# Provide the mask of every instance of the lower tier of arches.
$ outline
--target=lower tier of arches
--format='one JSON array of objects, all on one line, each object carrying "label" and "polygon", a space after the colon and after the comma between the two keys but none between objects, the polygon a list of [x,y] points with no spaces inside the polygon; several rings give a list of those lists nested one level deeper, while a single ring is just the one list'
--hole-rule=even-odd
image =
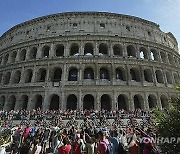
[{"label": "lower tier of arches", "polygon": [[66,109],[75,110],[83,110],[87,109],[102,110],[102,109],[109,110],[120,110],[118,109],[131,110],[139,109],[146,110],[150,110],[155,107],[164,108],[168,108],[169,104],[168,105],[168,100],[172,98],[177,97],[175,91],[169,92],[169,90],[162,92],[160,90],[155,92],[153,91],[138,91],[132,89],[131,91],[120,91],[112,90],[108,91],[108,87],[106,91],[104,89],[98,89],[94,90],[84,91],[81,89],[72,89],[60,91],[58,90],[47,90],[43,91],[39,90],[39,91],[17,92],[13,92],[0,93],[0,110],[4,110],[8,111],[13,110],[22,110],[20,109],[31,110],[41,108],[43,111],[48,110],[68,110]]}]

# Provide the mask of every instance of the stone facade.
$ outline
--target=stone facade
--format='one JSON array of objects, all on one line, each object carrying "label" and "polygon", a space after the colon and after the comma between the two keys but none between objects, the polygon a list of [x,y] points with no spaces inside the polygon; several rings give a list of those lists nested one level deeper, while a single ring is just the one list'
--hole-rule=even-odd
[{"label": "stone facade", "polygon": [[0,39],[0,108],[6,110],[14,110],[24,109],[31,110],[39,107],[43,110],[52,109],[56,110],[77,109],[83,110],[93,108],[98,110],[103,109],[120,109],[133,110],[139,108],[148,110],[156,106],[163,108],[168,107],[168,99],[175,97],[176,93],[174,89],[174,85],[180,83],[180,57],[177,42],[173,34],[162,32],[157,24],[140,18],[118,14],[102,12],[70,12],[50,15],[34,19],[15,26],[3,34]]}]

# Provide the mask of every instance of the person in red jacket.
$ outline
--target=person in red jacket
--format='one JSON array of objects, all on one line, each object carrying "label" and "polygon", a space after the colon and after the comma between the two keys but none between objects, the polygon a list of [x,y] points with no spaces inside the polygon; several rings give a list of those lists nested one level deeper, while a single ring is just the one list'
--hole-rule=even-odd
[{"label": "person in red jacket", "polygon": [[69,144],[69,142],[67,138],[65,137],[63,140],[63,145],[59,147],[58,152],[58,154],[70,154],[71,148],[71,144]]}]

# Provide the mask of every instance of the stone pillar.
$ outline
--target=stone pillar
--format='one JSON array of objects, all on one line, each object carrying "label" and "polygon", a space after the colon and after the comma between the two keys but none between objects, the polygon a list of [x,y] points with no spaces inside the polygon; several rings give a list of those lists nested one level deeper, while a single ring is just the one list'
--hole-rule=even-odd
[{"label": "stone pillar", "polygon": [[66,105],[65,107],[66,103],[65,97],[64,90],[62,90],[61,95],[62,93],[61,98],[61,104],[60,108],[62,111],[66,110]]},{"label": "stone pillar", "polygon": [[24,83],[25,79],[25,74],[24,76],[25,69],[23,65],[21,72],[21,76],[19,84],[20,83]]},{"label": "stone pillar", "polygon": [[49,109],[49,105],[48,94],[48,87],[45,86],[44,91],[44,100],[42,108],[43,111],[45,111]]},{"label": "stone pillar", "polygon": [[109,52],[108,50],[108,56],[113,57],[114,53],[113,54],[113,49],[112,42],[109,42],[109,47],[108,48]]},{"label": "stone pillar", "polygon": [[54,43],[51,43],[50,48],[49,54],[49,58],[51,58],[55,56],[55,47]]},{"label": "stone pillar", "polygon": [[96,40],[95,44],[94,55],[97,56],[99,55],[99,51],[98,48],[99,50],[98,46],[98,42]]},{"label": "stone pillar", "polygon": [[[81,111],[82,109],[83,111],[83,101],[82,92],[83,91],[79,90],[79,95],[77,105],[77,109]],[[78,103],[79,103],[79,104],[78,105]]]},{"label": "stone pillar", "polygon": [[162,107],[160,95],[161,94],[157,93],[157,105],[161,110],[162,108]]},{"label": "stone pillar", "polygon": [[70,50],[70,46],[69,42],[66,42],[66,45],[64,47],[64,56],[67,57],[71,54],[69,54]]},{"label": "stone pillar", "polygon": [[122,47],[123,51],[123,57],[127,57],[128,53],[127,55],[127,45],[125,44],[124,43]]},{"label": "stone pillar", "polygon": [[39,45],[38,49],[37,47],[37,53],[36,58],[40,59],[44,57],[43,56],[42,45]]},{"label": "stone pillar", "polygon": [[28,110],[32,111],[34,108],[34,103],[32,91],[29,96],[27,107],[27,111]]},{"label": "stone pillar", "polygon": [[84,55],[84,48],[82,40],[80,43],[79,51],[79,55],[82,56]]},{"label": "stone pillar", "polygon": [[130,96],[129,103],[129,110],[132,110],[130,111],[135,110],[134,102],[134,98],[132,97],[132,93]]},{"label": "stone pillar", "polygon": [[148,96],[146,92],[144,95],[144,105],[143,109],[145,110],[149,110],[149,107]]},{"label": "stone pillar", "polygon": [[30,47],[27,47],[26,56],[26,58],[24,59],[29,60],[30,58]]},{"label": "stone pillar", "polygon": [[157,84],[157,81],[156,76],[155,69],[156,68],[152,67],[152,73],[153,81],[156,87]]},{"label": "stone pillar", "polygon": [[20,58],[20,52],[21,52],[19,48],[17,51],[16,59],[15,57],[15,62],[18,62]]},{"label": "stone pillar", "polygon": [[112,110],[117,110],[118,108],[118,103],[116,93],[114,92],[113,97],[112,101],[113,99],[112,104]]},{"label": "stone pillar", "polygon": [[36,77],[36,73],[37,69],[36,70],[36,65],[34,65],[32,78],[31,81],[32,83],[37,81],[35,81]]},{"label": "stone pillar", "polygon": [[100,94],[98,92],[97,97],[97,108],[96,108],[99,112],[101,109],[101,103]]},{"label": "stone pillar", "polygon": [[131,84],[130,83],[131,78],[130,73],[129,65],[125,65],[126,70],[125,68],[127,76],[127,85]]}]

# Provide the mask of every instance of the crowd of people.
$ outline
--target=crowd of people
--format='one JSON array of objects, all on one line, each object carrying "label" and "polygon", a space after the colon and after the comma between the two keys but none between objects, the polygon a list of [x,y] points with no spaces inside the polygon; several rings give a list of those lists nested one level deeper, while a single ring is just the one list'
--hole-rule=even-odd
[{"label": "crowd of people", "polygon": [[[21,125],[17,124],[14,128],[8,128],[8,124],[4,126],[1,126],[0,135],[0,154],[5,154],[7,151],[12,154],[44,154],[48,153],[67,154],[131,154],[157,154],[159,150],[157,145],[153,141],[158,135],[156,131],[153,127],[139,127],[132,124],[128,124],[124,127],[118,127],[115,125],[107,127],[104,126],[98,127],[91,125],[80,127],[80,125],[70,125],[69,127],[61,128],[58,127],[58,123],[56,125],[45,127],[37,123],[35,124]],[[133,118],[151,117],[152,112],[139,110],[133,112],[131,111],[120,110],[118,111],[96,111],[92,110],[78,111],[47,111],[43,112],[39,109],[32,111],[12,111],[8,112],[4,111],[0,111],[1,120],[5,119],[18,119],[27,118],[32,119],[39,115],[39,116],[55,118],[62,117],[61,120],[71,118],[72,116],[76,119],[84,119],[84,121],[90,121],[92,116],[97,116],[97,118],[104,117],[107,119],[120,117],[121,119],[135,117]]]}]

